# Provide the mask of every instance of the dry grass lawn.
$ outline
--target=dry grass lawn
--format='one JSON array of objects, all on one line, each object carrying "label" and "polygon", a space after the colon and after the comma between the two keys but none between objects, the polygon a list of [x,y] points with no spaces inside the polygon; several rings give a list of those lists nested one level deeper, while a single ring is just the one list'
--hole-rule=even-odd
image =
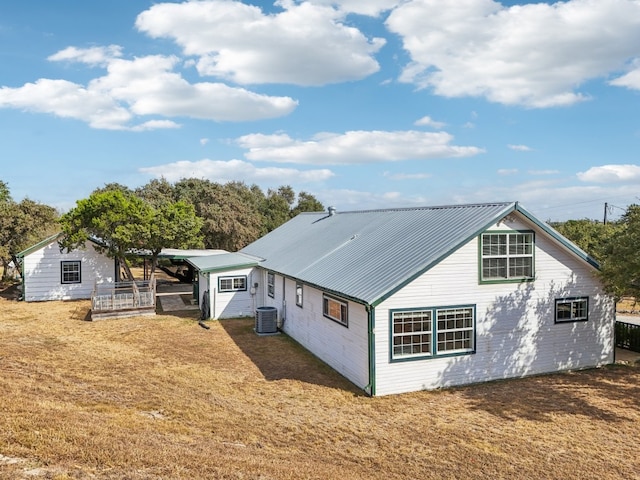
[{"label": "dry grass lawn", "polygon": [[381,398],[368,398],[285,336],[257,337],[249,320],[210,322],[210,330],[202,329],[192,317],[166,316],[87,322],[88,301],[28,304],[0,297],[0,478],[93,479],[425,479],[631,479],[640,477],[640,367],[619,365],[600,369]]}]

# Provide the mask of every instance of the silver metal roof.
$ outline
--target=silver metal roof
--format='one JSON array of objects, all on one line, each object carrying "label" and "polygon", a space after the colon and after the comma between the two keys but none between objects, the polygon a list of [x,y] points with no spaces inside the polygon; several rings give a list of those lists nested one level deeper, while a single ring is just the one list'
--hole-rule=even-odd
[{"label": "silver metal roof", "polygon": [[187,258],[186,261],[203,273],[225,271],[248,267],[252,267],[258,265],[260,259],[241,253],[230,253],[223,253],[206,256],[198,256]]},{"label": "silver metal roof", "polygon": [[519,207],[516,202],[397,209],[326,213],[303,213],[244,248],[240,252],[263,258],[262,267],[368,304],[375,304],[430,268],[492,224]]}]

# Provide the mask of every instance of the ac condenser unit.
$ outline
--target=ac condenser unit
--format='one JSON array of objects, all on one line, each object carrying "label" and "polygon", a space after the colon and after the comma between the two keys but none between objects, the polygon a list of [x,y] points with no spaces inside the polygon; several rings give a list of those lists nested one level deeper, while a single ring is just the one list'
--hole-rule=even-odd
[{"label": "ac condenser unit", "polygon": [[265,306],[266,307],[257,307],[255,315],[255,329],[256,333],[261,334],[268,334],[277,333],[277,308]]}]

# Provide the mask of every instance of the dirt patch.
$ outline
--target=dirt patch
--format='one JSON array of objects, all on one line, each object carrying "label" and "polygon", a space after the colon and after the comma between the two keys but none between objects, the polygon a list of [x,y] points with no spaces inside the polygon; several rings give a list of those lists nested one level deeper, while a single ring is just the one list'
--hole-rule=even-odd
[{"label": "dirt patch", "polygon": [[209,331],[198,326],[196,311],[191,318],[163,315],[92,322],[81,321],[89,308],[89,301],[30,304],[0,299],[0,455],[20,462],[0,462],[0,478],[49,478],[150,480],[155,479],[348,479],[465,478],[490,479],[639,479],[640,367],[619,365],[599,369],[498,382],[453,389],[371,399],[285,335],[259,337],[252,332],[253,320],[208,321]]}]

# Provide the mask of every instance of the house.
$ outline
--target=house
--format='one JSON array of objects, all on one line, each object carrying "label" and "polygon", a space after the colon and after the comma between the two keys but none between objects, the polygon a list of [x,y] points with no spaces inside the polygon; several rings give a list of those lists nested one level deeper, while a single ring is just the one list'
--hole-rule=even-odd
[{"label": "house", "polygon": [[[590,256],[523,208],[518,202],[398,209],[301,214],[240,251],[238,255],[208,260],[212,264],[198,264],[201,274],[217,274],[212,285],[226,294],[231,290],[248,292],[252,301],[235,310],[243,313],[250,307],[276,307],[280,329],[370,395],[386,395],[610,364],[613,360],[615,307],[595,275],[598,265]],[[212,318],[219,314],[218,306],[212,310]]]},{"label": "house", "polygon": [[90,299],[96,283],[111,283],[115,281],[117,272],[116,262],[93,248],[95,242],[91,240],[86,241],[84,248],[76,249],[69,252],[61,252],[58,242],[61,234],[56,234],[21,252],[16,256],[20,259],[22,275],[22,298],[27,301],[65,300]]}]

